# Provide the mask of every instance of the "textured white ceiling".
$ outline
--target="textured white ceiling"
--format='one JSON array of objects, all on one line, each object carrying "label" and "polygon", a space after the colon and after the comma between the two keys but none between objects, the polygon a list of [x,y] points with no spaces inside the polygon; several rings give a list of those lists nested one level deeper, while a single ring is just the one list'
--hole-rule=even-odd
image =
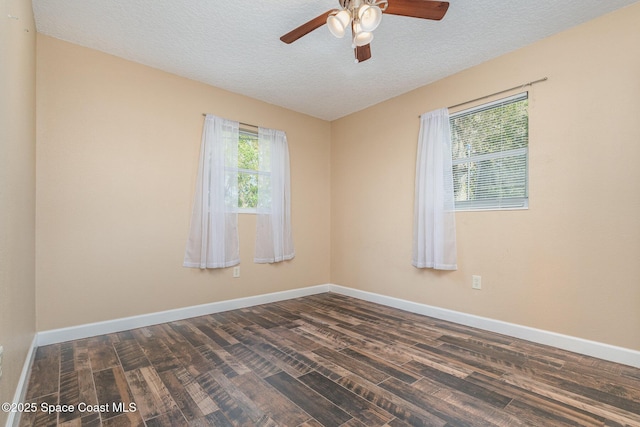
[{"label": "textured white ceiling", "polygon": [[385,14],[372,43],[372,59],[356,65],[348,37],[337,39],[323,26],[290,45],[280,42],[279,37],[305,22],[338,5],[336,0],[33,0],[37,30],[41,33],[117,56],[326,120],[333,120],[442,78],[637,1],[633,0],[450,0],[449,10],[441,22]]}]

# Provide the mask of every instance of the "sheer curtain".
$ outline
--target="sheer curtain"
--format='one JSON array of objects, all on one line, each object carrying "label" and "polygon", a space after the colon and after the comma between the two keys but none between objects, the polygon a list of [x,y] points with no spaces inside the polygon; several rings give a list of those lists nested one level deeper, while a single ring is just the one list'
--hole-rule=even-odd
[{"label": "sheer curtain", "polygon": [[289,155],[286,134],[282,131],[263,128],[259,128],[258,141],[260,152],[260,161],[258,181],[257,234],[254,261],[256,263],[273,263],[292,259],[295,255],[291,228]]},{"label": "sheer curtain", "polygon": [[457,263],[454,202],[450,127],[448,109],[445,108],[421,115],[421,124],[419,136],[416,169],[414,212],[413,265],[419,268],[431,268],[443,270],[457,270]]},{"label": "sheer curtain", "polygon": [[[238,189],[237,166],[237,149],[239,134],[239,123],[210,115],[206,115],[203,131],[198,172],[188,241],[186,247],[183,266],[198,268],[223,268],[239,264],[239,248],[237,218]],[[235,164],[235,168],[227,167]]]}]

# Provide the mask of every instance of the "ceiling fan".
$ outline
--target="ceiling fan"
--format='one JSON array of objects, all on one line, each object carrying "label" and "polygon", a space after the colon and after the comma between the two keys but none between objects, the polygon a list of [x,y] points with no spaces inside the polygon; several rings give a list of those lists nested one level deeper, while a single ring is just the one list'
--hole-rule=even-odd
[{"label": "ceiling fan", "polygon": [[379,25],[382,18],[382,13],[434,20],[442,20],[450,4],[444,1],[424,0],[338,0],[341,8],[328,11],[289,32],[280,38],[285,43],[290,44],[326,23],[332,34],[339,38],[343,38],[350,25],[356,63],[368,60],[371,56],[370,42],[373,38],[373,31]]}]

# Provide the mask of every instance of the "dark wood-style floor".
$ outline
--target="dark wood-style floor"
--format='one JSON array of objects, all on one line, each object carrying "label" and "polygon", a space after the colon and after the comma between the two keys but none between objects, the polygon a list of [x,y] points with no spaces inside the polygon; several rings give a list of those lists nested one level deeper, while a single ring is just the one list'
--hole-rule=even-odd
[{"label": "dark wood-style floor", "polygon": [[[23,414],[20,425],[111,426],[338,426],[539,426],[640,426],[640,369],[616,364],[334,294],[328,293],[38,348],[26,397],[39,408],[36,412]],[[73,405],[74,412],[59,412],[47,405]],[[42,406],[54,410],[50,415],[41,410]]]}]

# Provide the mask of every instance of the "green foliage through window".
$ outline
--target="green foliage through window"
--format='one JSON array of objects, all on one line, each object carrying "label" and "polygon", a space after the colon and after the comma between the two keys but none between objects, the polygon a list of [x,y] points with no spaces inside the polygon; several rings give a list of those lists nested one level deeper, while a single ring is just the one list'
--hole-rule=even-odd
[{"label": "green foliage through window", "polygon": [[454,190],[456,209],[510,208],[527,206],[528,190],[528,104],[527,93],[525,93],[451,115],[450,119],[452,143]]},{"label": "green foliage through window", "polygon": [[241,131],[239,135],[238,150],[238,208],[256,208],[258,204],[258,183],[259,157],[260,153],[258,143],[258,136],[254,133]]}]

